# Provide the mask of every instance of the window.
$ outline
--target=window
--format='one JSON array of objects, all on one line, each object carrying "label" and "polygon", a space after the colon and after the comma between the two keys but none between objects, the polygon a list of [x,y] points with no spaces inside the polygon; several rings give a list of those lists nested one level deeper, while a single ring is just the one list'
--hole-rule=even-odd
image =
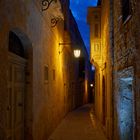
[{"label": "window", "polygon": [[48,66],[45,66],[44,69],[44,78],[45,82],[48,82]]},{"label": "window", "polygon": [[55,69],[53,69],[53,79],[55,82]]},{"label": "window", "polygon": [[95,37],[98,38],[98,24],[95,24]]},{"label": "window", "polygon": [[96,52],[100,52],[100,44],[99,43],[95,43],[94,48],[95,53]]},{"label": "window", "polygon": [[9,51],[21,57],[24,57],[24,48],[22,44],[22,43],[18,37],[15,33],[10,31],[9,36]]},{"label": "window", "polygon": [[122,0],[122,17],[123,15],[122,19],[123,17],[123,23],[131,13],[131,5],[130,0]]}]

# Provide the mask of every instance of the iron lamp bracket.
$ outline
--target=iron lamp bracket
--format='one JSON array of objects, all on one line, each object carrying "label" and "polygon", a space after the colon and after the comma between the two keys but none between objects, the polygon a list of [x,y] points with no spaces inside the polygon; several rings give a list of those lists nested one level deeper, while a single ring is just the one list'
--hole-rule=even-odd
[{"label": "iron lamp bracket", "polygon": [[57,0],[42,0],[42,11],[43,11],[47,10],[50,6],[52,2],[55,2],[56,4]]}]

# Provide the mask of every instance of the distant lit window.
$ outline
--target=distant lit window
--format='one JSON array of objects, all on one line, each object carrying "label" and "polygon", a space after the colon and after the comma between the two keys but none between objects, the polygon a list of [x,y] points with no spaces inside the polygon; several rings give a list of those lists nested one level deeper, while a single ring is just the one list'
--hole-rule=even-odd
[{"label": "distant lit window", "polygon": [[98,43],[97,42],[94,46],[94,51],[96,52],[100,52],[100,44]]},{"label": "distant lit window", "polygon": [[122,13],[123,23],[131,13],[131,4],[130,0],[121,0],[122,2]]},{"label": "distant lit window", "polygon": [[24,57],[24,48],[21,41],[18,37],[14,32],[10,31],[9,34],[9,51],[19,56]]}]

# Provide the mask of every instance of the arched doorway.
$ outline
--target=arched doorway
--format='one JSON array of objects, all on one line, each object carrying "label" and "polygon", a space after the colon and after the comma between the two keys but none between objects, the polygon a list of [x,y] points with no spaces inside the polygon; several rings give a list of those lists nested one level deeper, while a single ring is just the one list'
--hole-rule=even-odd
[{"label": "arched doorway", "polygon": [[33,73],[32,46],[27,36],[19,30],[17,29],[13,29],[13,30],[9,32],[9,36],[8,57],[8,90],[7,117],[7,124],[6,122],[7,130],[7,139],[16,140],[21,140],[28,139],[26,138],[32,139],[32,122],[29,121],[32,120],[32,105],[33,101],[32,88],[33,80],[32,82]]},{"label": "arched doorway", "polygon": [[8,139],[23,140],[24,138],[24,103],[25,85],[25,75],[26,59],[23,57],[25,56],[24,49],[20,40],[16,35],[15,33],[11,32],[9,34],[9,45],[8,64],[8,97],[7,116],[7,127],[9,131],[8,132],[7,137]]}]

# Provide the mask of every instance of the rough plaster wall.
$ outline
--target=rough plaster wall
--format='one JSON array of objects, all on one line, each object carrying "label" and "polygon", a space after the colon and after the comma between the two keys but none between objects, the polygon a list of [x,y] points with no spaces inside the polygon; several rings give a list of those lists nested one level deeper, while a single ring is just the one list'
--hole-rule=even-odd
[{"label": "rough plaster wall", "polygon": [[[30,8],[31,10],[29,20],[29,25],[28,29],[33,28],[34,33],[30,30],[29,29],[29,34],[31,34],[31,39],[34,45],[34,49],[33,53],[34,57],[34,75],[33,73],[34,81],[34,101],[33,99],[34,105],[33,113],[34,118],[33,127],[33,133],[34,139],[38,140],[39,139],[46,139],[51,133],[60,121],[65,114],[66,113],[72,109],[72,94],[71,85],[72,81],[71,77],[73,77],[73,73],[75,68],[75,63],[72,67],[73,58],[74,59],[71,54],[66,49],[62,50],[64,46],[59,46],[60,41],[61,42],[65,42],[63,38],[64,33],[63,30],[63,23],[58,23],[57,27],[55,28],[50,28],[50,19],[46,17],[46,16],[42,18],[42,15],[37,11],[38,9],[34,9],[34,4],[33,6],[32,4]],[[49,79],[47,83],[44,83],[44,66],[47,65],[49,70]],[[55,69],[56,76],[56,80],[54,81],[53,82],[52,75],[52,70]],[[77,81],[76,76],[73,80],[73,81]],[[33,25],[30,23],[34,23]],[[70,42],[67,40],[66,42]],[[64,78],[65,76],[65,80],[64,82]],[[32,13],[33,8],[34,10]],[[36,36],[33,35],[36,34]],[[73,69],[70,68],[73,67]],[[61,53],[58,52],[60,51]]]},{"label": "rough plaster wall", "polygon": [[118,102],[117,106],[118,118],[118,123],[120,134],[120,139],[123,140],[132,140],[133,138],[133,127],[134,118],[133,114],[134,110],[133,111],[134,106],[133,95],[134,97],[133,84],[134,77],[133,72],[133,68],[128,68],[130,69],[124,69],[126,70],[119,71],[118,76]]},{"label": "rough plaster wall", "polygon": [[[0,115],[0,139],[4,139],[6,131],[5,127],[6,117],[6,110],[7,90],[7,65],[8,35],[9,31],[13,28],[17,28],[27,35],[32,45],[33,52],[31,54],[33,58],[33,76],[33,93],[31,100],[28,97],[28,105],[32,106],[30,112],[27,105],[27,117],[25,130],[26,134],[26,140],[45,140],[51,133],[66,113],[77,106],[82,104],[83,98],[82,100],[83,95],[79,94],[79,90],[78,77],[78,67],[76,66],[78,62],[74,60],[73,56],[66,48],[60,55],[59,53],[62,49],[58,44],[64,41],[63,38],[64,33],[63,30],[63,22],[58,23],[57,28],[51,28],[49,15],[47,12],[43,13],[40,11],[40,7],[38,7],[38,4],[34,3],[36,1],[22,1],[14,0],[10,5],[5,1],[0,1],[0,6],[2,6],[0,10],[1,17],[6,17],[1,20],[2,23],[0,29],[1,29],[0,36],[0,74],[1,78],[0,83],[0,113],[3,115]],[[48,83],[44,83],[44,66],[48,64],[49,72],[49,79]],[[56,78],[53,82],[52,75],[52,70],[55,69]],[[32,69],[31,65],[27,72],[28,75]],[[72,82],[74,88],[72,91]],[[71,99],[74,98],[74,101]],[[29,102],[33,102],[30,104]]]},{"label": "rough plaster wall", "polygon": [[[133,11],[133,15],[125,24],[122,22],[121,5],[120,1],[116,0],[114,2],[114,53],[115,57],[114,62],[115,67],[114,68],[114,81],[115,93],[114,91],[115,97],[114,95],[116,101],[114,105],[114,139],[117,140],[119,139],[120,132],[118,130],[118,125],[116,124],[119,124],[118,119],[119,117],[116,111],[117,109],[118,100],[117,99],[118,91],[119,87],[117,83],[118,75],[118,71],[122,70],[129,67],[130,66],[134,66],[134,70],[135,68],[135,62],[134,60],[136,52],[135,43],[136,45],[135,38],[135,23],[136,25],[135,16],[135,11]],[[135,97],[135,91],[133,96]],[[135,90],[135,86],[134,84],[134,88]],[[132,2],[134,2],[133,0]]]}]

